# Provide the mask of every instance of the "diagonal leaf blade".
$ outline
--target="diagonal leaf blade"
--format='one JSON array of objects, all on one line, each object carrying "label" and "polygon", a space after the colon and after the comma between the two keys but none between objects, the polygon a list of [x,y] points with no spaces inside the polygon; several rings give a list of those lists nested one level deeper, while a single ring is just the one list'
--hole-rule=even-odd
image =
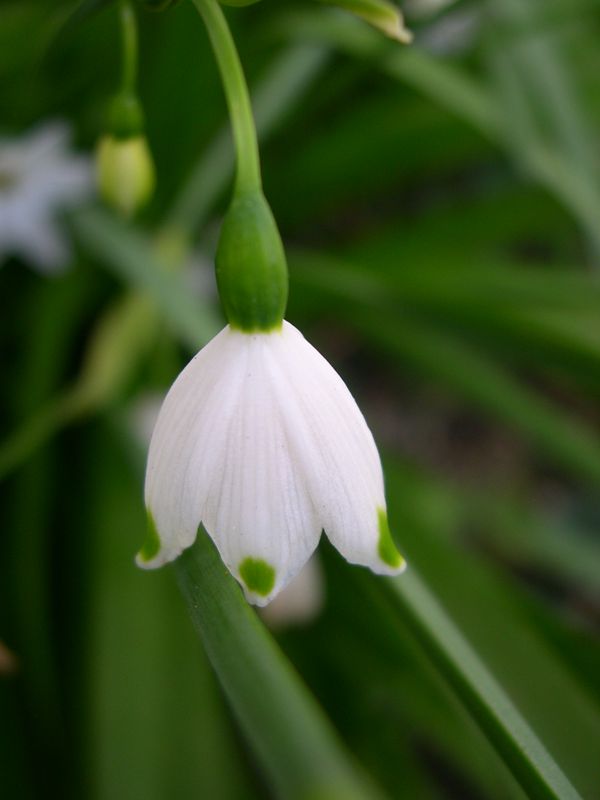
[{"label": "diagonal leaf blade", "polygon": [[466,706],[530,797],[541,800],[580,800],[580,796],[516,707],[413,568],[400,578],[388,579],[394,598],[404,620],[408,623],[426,651]]},{"label": "diagonal leaf blade", "polygon": [[207,653],[244,731],[279,795],[290,800],[320,798],[355,800],[382,797],[358,771],[347,756],[325,717],[246,602],[234,579],[229,575],[209,537],[200,528],[195,545],[182,554],[175,565],[179,582],[195,626],[202,639]]}]

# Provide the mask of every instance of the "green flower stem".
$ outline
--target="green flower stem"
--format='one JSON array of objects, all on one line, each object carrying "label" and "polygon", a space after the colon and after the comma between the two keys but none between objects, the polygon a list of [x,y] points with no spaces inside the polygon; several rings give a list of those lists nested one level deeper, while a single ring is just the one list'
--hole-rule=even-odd
[{"label": "green flower stem", "polygon": [[175,569],[193,620],[215,671],[249,741],[279,796],[292,800],[366,800],[382,796],[353,765],[324,715],[245,600],[240,589],[223,564],[214,545],[201,527],[194,546],[185,551],[175,563]]},{"label": "green flower stem", "polygon": [[121,84],[121,90],[124,95],[134,94],[137,77],[138,49],[138,43],[136,19],[134,10],[129,0],[122,0],[119,4],[119,17],[121,29],[123,53]]},{"label": "green flower stem", "polygon": [[[272,63],[265,75],[252,91],[254,115],[258,134],[261,140],[267,138],[285,115],[298,104],[327,61],[328,50],[318,45],[299,44],[288,47]],[[228,129],[219,133],[190,170],[187,178],[175,199],[164,226],[168,230],[180,231],[185,243],[189,242],[199,228],[205,224],[216,201],[230,179],[232,171],[231,150],[231,137]]]},{"label": "green flower stem", "polygon": [[261,177],[257,137],[247,85],[237,51],[225,17],[217,0],[192,0],[203,19],[207,28],[220,71],[232,124],[233,134],[237,156],[237,171],[235,189],[237,195],[248,192],[255,192],[261,190]]},{"label": "green flower stem", "polygon": [[413,568],[400,578],[388,579],[395,600],[400,609],[402,616],[432,660],[463,702],[529,797],[539,800],[581,800],[580,796],[516,707]]}]

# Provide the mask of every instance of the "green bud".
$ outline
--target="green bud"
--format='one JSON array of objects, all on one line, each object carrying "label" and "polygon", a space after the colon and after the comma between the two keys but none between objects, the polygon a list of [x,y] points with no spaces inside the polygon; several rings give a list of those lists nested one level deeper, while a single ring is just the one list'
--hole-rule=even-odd
[{"label": "green bud", "polygon": [[216,258],[216,271],[219,293],[225,314],[231,326],[246,332],[274,330],[280,327],[286,309],[288,290],[288,276],[285,254],[277,226],[270,208],[263,194],[259,190],[234,197],[223,222]]},{"label": "green bud", "polygon": [[127,217],[143,206],[152,195],[155,181],[153,161],[145,137],[137,136],[127,139],[117,138],[111,135],[105,135],[99,142],[96,159],[97,175],[100,192],[105,201]]},{"label": "green bud", "polygon": [[141,135],[144,129],[144,117],[141,105],[137,97],[131,93],[122,93],[113,98],[109,106],[108,113],[108,132],[114,137],[120,139],[127,139]]},{"label": "green bud", "polygon": [[405,27],[402,13],[396,5],[388,0],[320,0],[320,2],[339,7],[360,17],[381,31],[387,36],[408,45],[412,40],[412,33]]}]

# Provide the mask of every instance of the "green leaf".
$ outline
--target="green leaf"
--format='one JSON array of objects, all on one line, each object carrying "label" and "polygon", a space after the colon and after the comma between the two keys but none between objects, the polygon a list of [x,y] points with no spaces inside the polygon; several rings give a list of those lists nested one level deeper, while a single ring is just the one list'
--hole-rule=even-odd
[{"label": "green leaf", "polygon": [[469,402],[524,433],[536,447],[541,449],[556,461],[594,485],[600,484],[600,442],[591,429],[557,409],[545,398],[522,385],[507,371],[478,348],[469,345],[454,334],[407,313],[399,314],[396,305],[383,301],[384,287],[363,272],[351,271],[343,277],[336,273],[313,272],[306,270],[297,276],[307,282],[313,280],[321,289],[346,300],[344,304],[337,304],[333,310],[340,315],[352,326],[360,330],[365,338],[376,342],[394,357],[394,364],[398,369],[398,361],[445,385]]},{"label": "green leaf", "polygon": [[358,29],[352,24],[343,25],[322,15],[301,14],[292,16],[294,36],[303,35],[321,43],[328,43],[358,58],[366,58],[391,77],[413,86],[481,132],[487,138],[501,147],[527,172],[558,199],[576,218],[586,233],[596,253],[600,253],[600,237],[597,221],[600,216],[600,189],[594,179],[575,163],[570,153],[566,154],[556,146],[532,135],[524,136],[514,129],[511,108],[503,106],[502,97],[480,80],[471,78],[466,71],[445,61],[437,60],[414,48],[400,51],[381,46],[372,32]]},{"label": "green leaf", "polygon": [[389,580],[402,617],[410,626],[420,642],[499,752],[530,798],[542,800],[577,800],[580,796],[538,738],[525,719],[464,637],[413,567],[401,578]]},{"label": "green leaf", "polygon": [[80,529],[85,529],[90,543],[85,584],[85,608],[89,609],[83,629],[85,722],[85,761],[97,800],[109,800],[116,797],[142,797],[146,800],[164,800],[166,795],[187,800],[198,797],[238,800],[243,796],[254,797],[250,787],[252,778],[217,684],[180,599],[173,573],[166,570],[150,573],[135,568],[133,554],[144,533],[145,518],[138,476],[124,457],[123,443],[127,441],[127,431],[112,428],[104,421],[86,432],[86,449],[90,455],[90,470],[78,487],[78,501],[72,504],[71,513]]},{"label": "green leaf", "polygon": [[320,709],[300,681],[243,597],[241,590],[224,565],[208,536],[200,528],[195,545],[184,552],[176,562],[175,568],[193,620],[210,659],[249,742],[279,795],[292,800],[372,798],[381,796],[355,768]]},{"label": "green leaf", "polygon": [[[415,501],[414,483],[407,480],[406,471],[386,461],[390,521],[407,556],[409,567],[416,571],[492,674],[584,797],[592,795],[597,782],[596,743],[600,737],[600,716],[594,699],[572,672],[569,653],[549,647],[532,621],[532,607],[541,603],[532,595],[531,586],[500,567],[488,550],[474,551],[472,539],[460,546],[448,538],[452,528],[462,526],[456,496],[437,498],[430,494],[427,501]],[[478,526],[494,523],[481,515]],[[472,515],[466,526],[475,531]],[[556,617],[556,609],[549,608],[547,612]]]},{"label": "green leaf", "polygon": [[445,332],[439,332],[406,318],[401,321],[380,321],[379,327],[367,334],[378,340],[387,348],[400,355],[416,368],[442,381],[472,403],[524,433],[533,443],[556,461],[594,485],[600,484],[600,442],[591,430],[581,423],[555,408],[547,400],[521,385],[493,361]]},{"label": "green leaf", "polygon": [[87,208],[72,215],[71,222],[77,236],[92,253],[136,289],[147,293],[161,310],[164,317],[172,329],[194,352],[216,334],[219,328],[217,317],[208,305],[202,305],[200,298],[193,298],[180,281],[168,275],[169,263],[167,259],[161,261],[155,250],[142,234],[115,217],[99,209]]}]

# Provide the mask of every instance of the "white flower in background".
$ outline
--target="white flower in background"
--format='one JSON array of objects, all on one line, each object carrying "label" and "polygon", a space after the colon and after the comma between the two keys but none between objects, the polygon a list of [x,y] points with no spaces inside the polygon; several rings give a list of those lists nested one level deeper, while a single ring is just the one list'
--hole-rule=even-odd
[{"label": "white flower in background", "polygon": [[172,560],[193,543],[201,523],[215,543],[227,567],[243,586],[248,601],[264,607],[300,570],[317,547],[322,529],[348,562],[364,565],[381,574],[399,574],[406,564],[394,546],[388,527],[382,470],[374,440],[350,392],[335,371],[292,325],[284,321],[281,327],[266,333],[245,333],[227,326],[187,365],[167,395],[152,438],[147,465],[145,496],[152,533],[138,557],[140,567],[157,567]]},{"label": "white flower in background", "polygon": [[0,139],[0,263],[12,254],[45,272],[57,272],[66,268],[70,259],[69,240],[60,225],[60,213],[84,201],[91,193],[93,186],[93,174],[90,159],[70,153],[70,130],[63,122],[49,122],[16,139]]},{"label": "white flower in background", "polygon": [[128,430],[133,435],[134,441],[142,447],[145,451],[149,446],[154,428],[156,424],[165,395],[158,392],[151,391],[145,392],[134,399],[131,405],[127,416]]},{"label": "white flower in background", "polygon": [[421,30],[418,41],[421,48],[435,55],[442,56],[457,55],[467,50],[475,41],[483,23],[483,15],[479,9],[460,9],[442,16]]},{"label": "white flower in background", "polygon": [[431,16],[436,13],[453,5],[456,4],[457,0],[405,0],[404,7],[407,14],[416,18]]}]

